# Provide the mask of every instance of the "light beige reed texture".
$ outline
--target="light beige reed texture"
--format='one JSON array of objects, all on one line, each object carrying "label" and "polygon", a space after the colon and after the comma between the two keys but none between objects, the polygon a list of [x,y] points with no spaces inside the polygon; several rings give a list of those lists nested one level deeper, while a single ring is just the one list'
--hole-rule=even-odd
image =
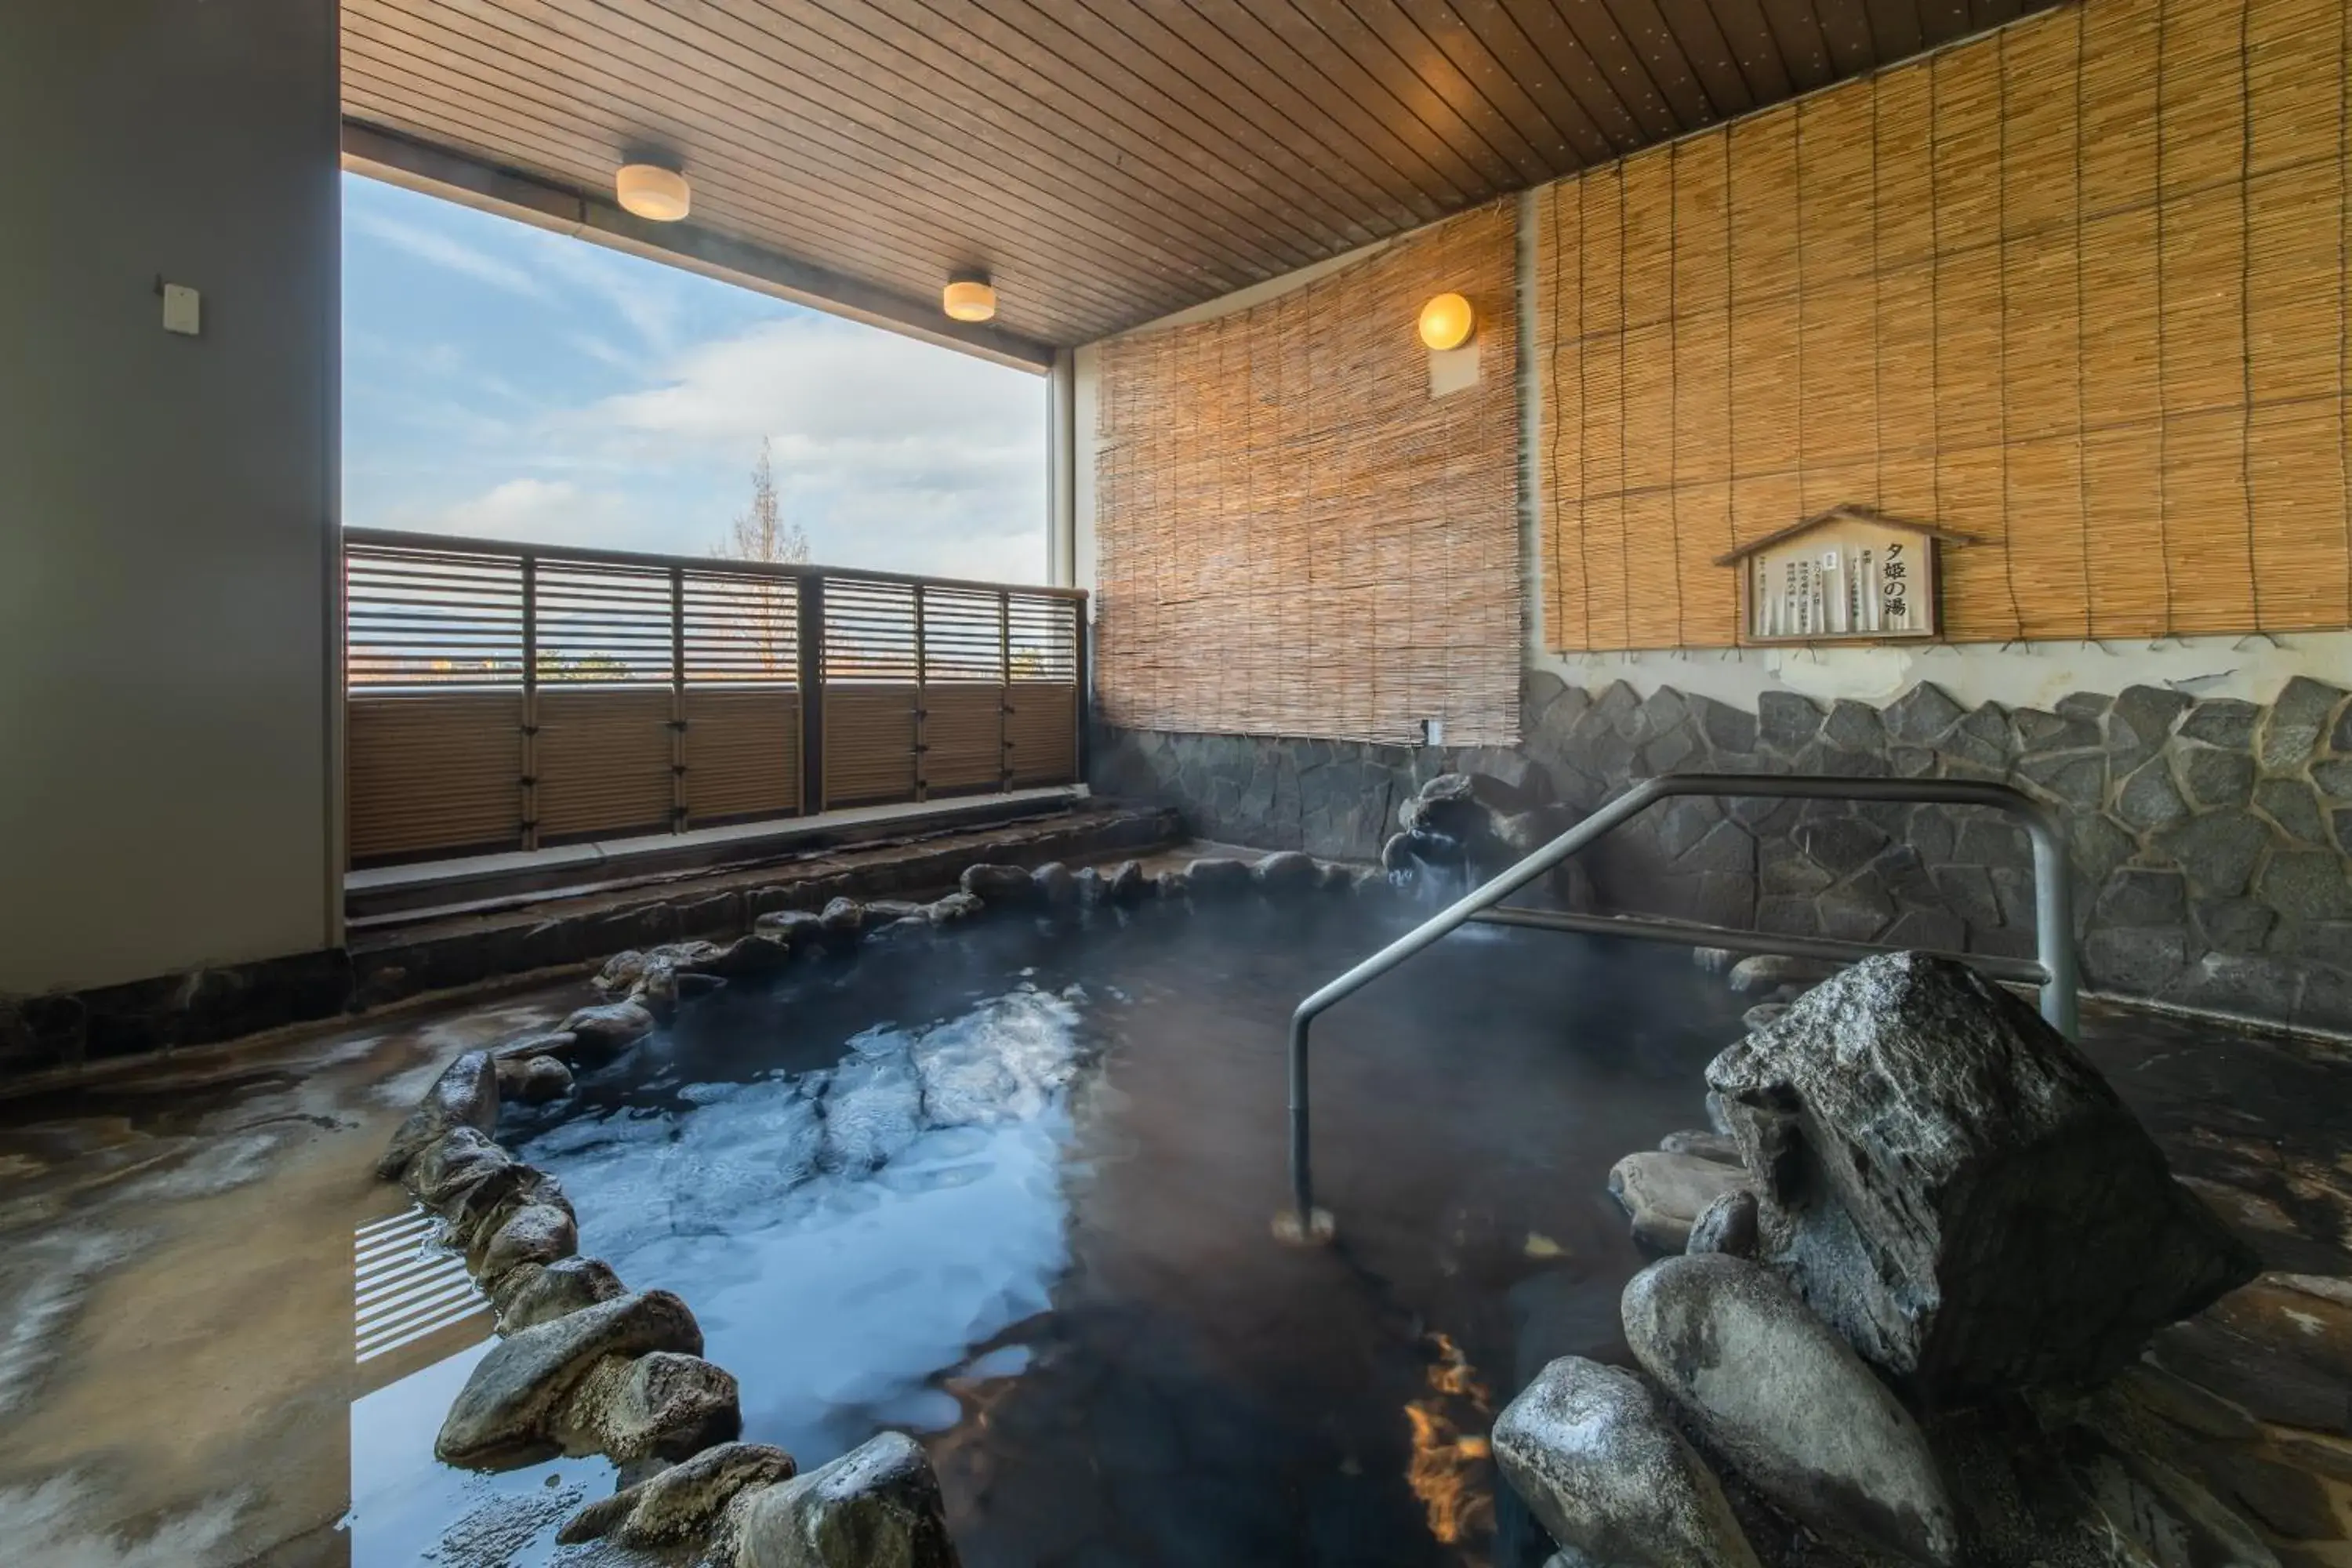
[{"label": "light beige reed texture", "polygon": [[[1513,210],[1508,203],[1486,206],[1403,238],[1369,258],[1267,302],[1213,320],[1114,340],[1103,348],[1097,432],[1097,703],[1109,722],[1134,728],[1419,742],[1424,719],[1440,720],[1448,743],[1508,743],[1516,739],[1522,595],[1517,504]],[[1480,380],[1475,387],[1433,399],[1417,313],[1433,293],[1462,291],[1476,308]]]},{"label": "light beige reed texture", "polygon": [[1945,553],[1944,629],[1952,639],[2115,637],[2344,627],[2352,616],[2352,487],[2347,487],[2347,174],[2352,127],[2345,0],[2089,0],[1540,191],[1538,265],[1547,641],[1560,650],[1725,646],[1737,641],[1735,574],[1714,558],[1805,515],[1850,501],[1978,536],[1983,542]]}]

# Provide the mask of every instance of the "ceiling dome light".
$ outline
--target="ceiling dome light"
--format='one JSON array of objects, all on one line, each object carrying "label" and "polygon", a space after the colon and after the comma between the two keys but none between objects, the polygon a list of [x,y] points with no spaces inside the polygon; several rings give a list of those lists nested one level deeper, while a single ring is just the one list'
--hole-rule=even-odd
[{"label": "ceiling dome light", "polygon": [[690,209],[690,188],[687,179],[680,172],[655,164],[634,162],[618,168],[615,184],[618,203],[627,213],[653,222],[674,222],[686,218]]},{"label": "ceiling dome light", "polygon": [[947,316],[958,321],[982,322],[992,320],[996,312],[996,296],[992,286],[984,275],[957,277],[946,285],[942,296],[942,308]]},{"label": "ceiling dome light", "polygon": [[1423,306],[1418,321],[1418,335],[1426,347],[1433,351],[1448,351],[1460,348],[1471,339],[1475,328],[1475,316],[1471,303],[1461,293],[1448,292],[1433,297]]}]

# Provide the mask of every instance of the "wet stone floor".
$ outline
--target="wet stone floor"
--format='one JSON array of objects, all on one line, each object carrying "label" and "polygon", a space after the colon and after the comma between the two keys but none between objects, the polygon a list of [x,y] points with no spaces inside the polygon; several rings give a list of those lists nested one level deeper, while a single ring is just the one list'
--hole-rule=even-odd
[{"label": "wet stone floor", "polygon": [[[1623,1356],[1615,1302],[1643,1258],[1603,1184],[1617,1157],[1702,1121],[1702,1067],[1736,1032],[1741,1003],[1679,952],[1524,932],[1467,931],[1326,1018],[1316,1061],[1318,1197],[1338,1215],[1339,1244],[1304,1251],[1276,1241],[1269,1223],[1286,1195],[1282,1025],[1296,1000],[1412,917],[1340,905],[1102,913],[1077,930],[991,917],[943,939],[805,965],[701,1002],[551,1107],[509,1110],[499,1141],[562,1180],[580,1214],[583,1249],[692,1304],[714,1360],[740,1379],[747,1437],[782,1444],[808,1468],[891,1426],[927,1443],[971,1568],[1222,1564],[1534,1564],[1542,1546],[1495,1478],[1483,1438],[1495,1409],[1553,1355]],[[0,1109],[0,1558],[41,1567],[616,1563],[644,1559],[553,1544],[557,1523],[614,1483],[603,1460],[570,1460],[483,1477],[435,1464],[433,1433],[490,1334],[487,1312],[368,1167],[404,1109],[456,1050],[526,1033],[584,999],[572,986],[370,1023]],[[2099,1011],[2084,1044],[2191,1181],[2283,1271],[2352,1278],[2352,1052]],[[2352,1520],[2352,1442],[2277,1428],[2274,1447],[2321,1476],[2320,1506]],[[2294,1563],[2352,1565],[2341,1544],[2294,1548]],[[2207,1382],[2264,1373],[2215,1363]]]}]

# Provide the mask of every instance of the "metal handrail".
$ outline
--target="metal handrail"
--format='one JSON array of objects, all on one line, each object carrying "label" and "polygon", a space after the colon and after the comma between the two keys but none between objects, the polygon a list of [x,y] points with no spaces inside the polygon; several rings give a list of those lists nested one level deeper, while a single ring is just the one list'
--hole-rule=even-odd
[{"label": "metal handrail", "polygon": [[[2020,961],[1951,954],[2006,977],[2040,984],[2042,1016],[2069,1038],[2077,1032],[2078,1017],[2071,893],[2060,823],[2043,805],[2009,785],[1987,782],[1874,779],[1806,775],[1690,774],[1664,775],[1644,781],[1307,997],[1292,1014],[1288,1045],[1291,1181],[1299,1237],[1316,1235],[1309,1154],[1308,1032],[1315,1017],[1584,849],[1657,801],[1685,795],[1822,799],[1904,804],[1978,805],[2001,810],[2021,820],[2032,846],[2038,953],[2030,973]],[[1737,934],[1737,945],[1755,951],[1856,957],[1895,950],[1869,944],[1728,932],[1694,922],[1631,920],[1613,925],[1604,917],[1556,916],[1546,910],[1496,910],[1495,922],[1582,931],[1599,929],[1640,940],[1690,941],[1693,946],[1713,945],[1712,938]]]}]

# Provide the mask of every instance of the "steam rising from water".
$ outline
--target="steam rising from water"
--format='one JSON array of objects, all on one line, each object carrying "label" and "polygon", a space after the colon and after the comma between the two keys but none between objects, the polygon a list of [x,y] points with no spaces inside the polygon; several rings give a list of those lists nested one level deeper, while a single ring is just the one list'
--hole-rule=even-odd
[{"label": "steam rising from water", "polygon": [[1055,994],[1024,987],[925,1028],[875,1027],[852,1037],[846,1058],[833,1068],[681,1089],[685,1109],[632,1109],[551,1129],[520,1152],[561,1176],[583,1216],[583,1249],[607,1258],[632,1286],[677,1289],[695,1304],[713,1360],[737,1373],[746,1394],[746,1436],[782,1444],[807,1467],[864,1437],[877,1423],[938,1428],[958,1418],[956,1400],[933,1384],[997,1333],[1048,1308],[1048,1289],[1068,1261],[1059,1160],[1071,1129],[1066,1093],[1081,1059],[1077,987]]}]

